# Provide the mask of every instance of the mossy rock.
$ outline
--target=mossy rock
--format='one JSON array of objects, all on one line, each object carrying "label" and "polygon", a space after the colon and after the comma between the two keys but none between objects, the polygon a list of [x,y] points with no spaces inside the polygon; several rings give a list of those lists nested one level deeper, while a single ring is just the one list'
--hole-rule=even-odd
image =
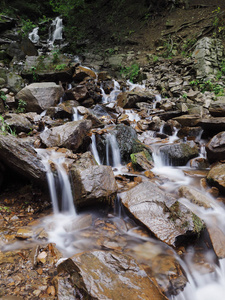
[{"label": "mossy rock", "polygon": [[131,159],[134,169],[139,171],[148,170],[153,168],[153,161],[152,157],[149,152],[145,149],[142,151],[137,153],[133,153],[130,155]]}]

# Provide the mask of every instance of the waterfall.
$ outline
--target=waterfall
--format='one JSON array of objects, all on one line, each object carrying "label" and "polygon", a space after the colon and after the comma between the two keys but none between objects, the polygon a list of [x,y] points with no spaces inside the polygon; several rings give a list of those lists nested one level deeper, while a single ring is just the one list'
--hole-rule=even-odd
[{"label": "waterfall", "polygon": [[162,99],[160,94],[156,94],[158,95],[155,95],[155,101],[153,103],[153,109],[157,109],[156,108],[157,103],[160,103]]},{"label": "waterfall", "polygon": [[115,135],[109,133],[107,134],[106,143],[106,163],[107,165],[111,165],[112,167],[116,167],[121,166],[121,160],[120,151]]},{"label": "waterfall", "polygon": [[119,83],[115,80],[113,80],[114,84],[114,88],[109,95],[107,95],[102,87],[99,89],[101,89],[102,97],[102,102],[105,103],[111,102],[115,102],[119,93],[121,92]]},{"label": "waterfall", "polygon": [[[219,265],[215,265],[211,252],[205,254],[206,259],[211,265],[213,264],[215,269],[213,272],[204,274],[195,270],[194,265],[191,260],[187,261],[187,271],[188,283],[183,292],[172,298],[174,300],[212,300],[210,299],[222,300],[224,299],[225,291],[225,259],[221,259],[219,262]],[[192,203],[186,199],[180,199],[180,202],[186,206],[205,222],[206,226],[219,229],[223,234],[225,230],[224,206],[217,202],[213,199],[209,197],[211,208],[206,209],[198,206]]]},{"label": "waterfall", "polygon": [[62,31],[63,29],[62,18],[58,17],[56,17],[56,19],[52,21],[52,23],[49,29],[49,38],[48,42],[50,46],[53,46],[55,41],[58,40],[62,40]]},{"label": "waterfall", "polygon": [[73,116],[73,121],[77,121],[82,119],[83,117],[83,116],[79,114],[78,109],[75,107],[73,107],[73,113],[74,111]]},{"label": "waterfall", "polygon": [[31,33],[30,32],[28,36],[30,40],[34,43],[38,43],[39,39],[39,37],[38,33],[39,27],[35,27]]},{"label": "waterfall", "polygon": [[[46,174],[50,193],[53,209],[54,214],[58,214],[59,212],[66,213],[70,215],[76,215],[75,207],[74,206],[72,192],[68,176],[64,167],[65,159],[61,153],[56,152],[43,149],[35,149],[41,158],[44,165],[46,169]],[[51,163],[53,163],[55,168],[56,168],[57,174],[52,172]],[[61,206],[60,204],[61,201]]]},{"label": "waterfall", "polygon": [[93,133],[91,137],[92,142],[91,145],[91,151],[95,159],[99,166],[100,164],[101,166],[101,162],[97,148],[96,141],[96,135]]}]

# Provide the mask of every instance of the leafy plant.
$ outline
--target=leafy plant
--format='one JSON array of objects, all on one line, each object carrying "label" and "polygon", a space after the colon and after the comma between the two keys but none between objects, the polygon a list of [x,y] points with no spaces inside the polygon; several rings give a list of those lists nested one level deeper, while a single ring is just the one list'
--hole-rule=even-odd
[{"label": "leafy plant", "polygon": [[120,73],[123,76],[127,79],[128,79],[132,82],[133,82],[138,79],[137,78],[140,72],[140,69],[138,64],[134,64],[128,67],[125,67],[121,68]]},{"label": "leafy plant", "polygon": [[30,19],[22,19],[22,29],[21,27],[22,34],[23,36],[27,36],[36,26]]},{"label": "leafy plant", "polygon": [[223,86],[215,82],[213,82],[210,80],[194,80],[189,83],[193,86],[195,86],[202,92],[210,91],[215,93],[215,95],[220,96],[224,96],[225,94],[225,90]]},{"label": "leafy plant", "polygon": [[32,77],[33,81],[37,81],[38,79],[38,74],[36,73],[36,69],[38,68],[35,67],[31,67],[31,69],[30,69],[32,73]]},{"label": "leafy plant", "polygon": [[53,60],[52,58],[53,63],[57,63],[59,61],[59,57],[60,51],[59,49],[56,49],[52,51]]},{"label": "leafy plant", "polygon": [[65,69],[67,65],[64,63],[62,64],[56,65],[55,69],[56,71],[60,71]]},{"label": "leafy plant", "polygon": [[0,129],[2,132],[2,134],[5,134],[9,133],[13,135],[16,135],[15,129],[14,131],[5,121],[3,116],[1,114],[0,116]]},{"label": "leafy plant", "polygon": [[22,113],[26,111],[26,107],[27,105],[26,101],[25,101],[21,99],[19,99],[18,102],[18,106],[16,110],[17,113]]},{"label": "leafy plant", "polygon": [[214,36],[218,37],[222,37],[223,39],[225,32],[225,12],[220,9],[222,8],[218,7],[213,11],[211,12],[215,14],[213,21],[213,24],[212,24],[214,28]]}]

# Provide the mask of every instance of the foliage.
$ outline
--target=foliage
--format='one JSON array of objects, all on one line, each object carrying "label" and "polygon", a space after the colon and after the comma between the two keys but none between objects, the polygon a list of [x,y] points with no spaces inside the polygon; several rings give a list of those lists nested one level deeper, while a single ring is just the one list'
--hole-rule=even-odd
[{"label": "foliage", "polygon": [[26,107],[27,105],[26,101],[25,101],[21,99],[19,99],[18,102],[18,106],[16,110],[17,113],[22,113],[26,111]]},{"label": "foliage", "polygon": [[27,36],[36,26],[30,19],[22,19],[22,29],[21,27],[22,34],[23,36]]},{"label": "foliage", "polygon": [[56,71],[60,71],[65,69],[67,65],[64,63],[62,64],[56,65],[55,69]]},{"label": "foliage", "polygon": [[15,130],[12,129],[5,121],[3,116],[1,114],[0,117],[0,129],[2,132],[2,134],[6,134],[9,133],[13,135],[16,135]]},{"label": "foliage", "polygon": [[214,92],[216,96],[221,96],[225,95],[225,91],[224,87],[216,82],[214,82],[211,80],[194,80],[189,83],[193,86],[195,86],[203,93],[207,91]]},{"label": "foliage", "polygon": [[138,64],[132,64],[131,66],[127,67],[122,67],[120,71],[120,74],[123,76],[127,79],[128,79],[132,82],[133,82],[138,79],[137,78],[140,72],[140,68]]},{"label": "foliage", "polygon": [[53,11],[58,13],[64,16],[68,16],[73,9],[76,8],[83,7],[85,3],[84,4],[84,0],[50,0],[49,2],[52,7]]},{"label": "foliage", "polygon": [[215,15],[213,20],[214,34],[215,37],[219,37],[223,38],[225,34],[225,12],[220,9],[222,8],[218,7],[211,13],[214,13]]},{"label": "foliage", "polygon": [[31,67],[32,76],[32,80],[34,81],[38,81],[38,74],[36,72],[36,67]]},{"label": "foliage", "polygon": [[54,49],[52,52],[53,59],[53,63],[57,63],[59,61],[59,57],[60,51],[59,49]]},{"label": "foliage", "polygon": [[223,76],[225,76],[225,60],[223,60],[220,65],[219,68],[219,70],[216,75],[216,78],[219,79]]}]

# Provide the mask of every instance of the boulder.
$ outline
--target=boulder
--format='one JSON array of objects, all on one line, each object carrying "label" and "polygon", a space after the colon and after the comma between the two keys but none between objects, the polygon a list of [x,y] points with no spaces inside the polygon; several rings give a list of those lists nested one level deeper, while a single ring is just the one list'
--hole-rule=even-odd
[{"label": "boulder", "polygon": [[168,145],[167,145],[160,147],[160,151],[163,160],[166,165],[177,166],[179,166],[186,165],[189,160],[199,155],[199,151],[197,145],[192,141],[189,142],[176,144]]},{"label": "boulder", "polygon": [[195,115],[184,115],[177,117],[173,118],[173,120],[177,121],[181,126],[186,127],[192,127],[196,126],[199,122],[200,120],[200,116],[196,114],[197,115],[193,114]]},{"label": "boulder", "polygon": [[45,168],[33,147],[33,139],[22,139],[15,137],[11,135],[0,135],[0,159],[4,165],[6,165],[27,178],[32,180],[36,180],[41,182],[47,185]]},{"label": "boulder", "polygon": [[171,195],[163,191],[155,184],[151,182],[144,182],[126,192],[120,194],[121,200],[124,205],[134,217],[149,229],[157,238],[166,243],[174,246],[178,237],[183,236],[191,232],[194,233],[199,233],[203,227],[196,227],[196,218],[199,220],[193,213],[180,203]]},{"label": "boulder", "polygon": [[225,158],[225,131],[222,131],[216,135],[210,140],[206,146],[207,159],[208,159],[210,163],[212,163],[220,160],[224,160]]},{"label": "boulder", "polygon": [[[65,260],[57,266],[58,273],[64,272],[70,275],[70,278],[68,282],[72,282],[73,290],[73,295],[87,299],[96,299],[100,300],[105,299],[119,300],[127,299],[134,300],[138,299],[147,300],[151,299],[160,300],[165,300],[168,298],[163,295],[159,288],[149,277],[141,265],[136,262],[135,259],[127,255],[111,251],[94,251],[90,252],[85,252],[75,255],[71,258]],[[71,286],[66,285],[70,288]]]},{"label": "boulder", "polygon": [[16,133],[23,132],[27,132],[27,133],[31,131],[33,127],[32,123],[23,115],[19,114],[11,113],[7,113],[5,116],[5,123],[10,126],[13,131],[14,129]]},{"label": "boulder", "polygon": [[119,94],[117,98],[117,105],[123,108],[134,108],[136,107],[136,103],[141,102],[146,102],[150,101],[153,102],[155,98],[156,97],[152,94],[150,94],[147,92],[140,91],[134,92],[136,91],[131,91],[129,92],[124,92]]},{"label": "boulder", "polygon": [[26,109],[28,111],[34,112],[38,112],[39,113],[48,108],[57,104],[62,96],[63,96],[64,91],[62,87],[53,82],[44,82],[40,83],[33,83],[25,87],[20,91],[17,93],[16,98],[24,100],[27,104]]},{"label": "boulder", "polygon": [[223,163],[219,163],[212,167],[207,176],[207,180],[209,184],[216,187],[223,193],[225,192],[225,164]]},{"label": "boulder", "polygon": [[206,208],[210,208],[211,206],[211,202],[210,200],[205,194],[198,190],[190,186],[181,186],[179,189],[179,196],[187,199],[191,202],[199,206],[202,206]]},{"label": "boulder", "polygon": [[97,77],[95,72],[89,68],[81,66],[77,66],[79,67],[76,67],[75,72],[73,76],[73,80],[76,82],[80,82],[84,80],[85,78],[89,78],[90,77],[94,79],[96,79],[96,77]]},{"label": "boulder", "polygon": [[202,119],[198,122],[198,126],[201,126],[204,131],[210,136],[210,135],[218,133],[222,131],[225,131],[225,117],[213,117],[209,118]]},{"label": "boulder", "polygon": [[149,170],[153,168],[153,161],[151,155],[146,150],[136,153],[132,153],[131,156],[131,160],[134,167],[134,169],[141,170],[141,171],[145,170]]},{"label": "boulder", "polygon": [[111,166],[96,165],[96,162],[92,156],[88,153],[83,154],[79,160],[71,166],[70,171],[72,188],[74,196],[74,201],[76,206],[79,207],[94,205],[104,202],[110,204],[113,202],[116,196],[117,186]]},{"label": "boulder", "polygon": [[43,143],[48,147],[53,147],[57,146],[59,147],[63,147],[76,151],[82,144],[84,139],[91,128],[92,124],[90,120],[79,120],[81,121],[76,121],[68,122],[63,125],[54,127],[46,130],[41,133],[40,137]]},{"label": "boulder", "polygon": [[225,96],[219,96],[221,97],[217,97],[216,101],[212,101],[210,104],[209,109],[210,114],[214,117],[225,117]]}]

